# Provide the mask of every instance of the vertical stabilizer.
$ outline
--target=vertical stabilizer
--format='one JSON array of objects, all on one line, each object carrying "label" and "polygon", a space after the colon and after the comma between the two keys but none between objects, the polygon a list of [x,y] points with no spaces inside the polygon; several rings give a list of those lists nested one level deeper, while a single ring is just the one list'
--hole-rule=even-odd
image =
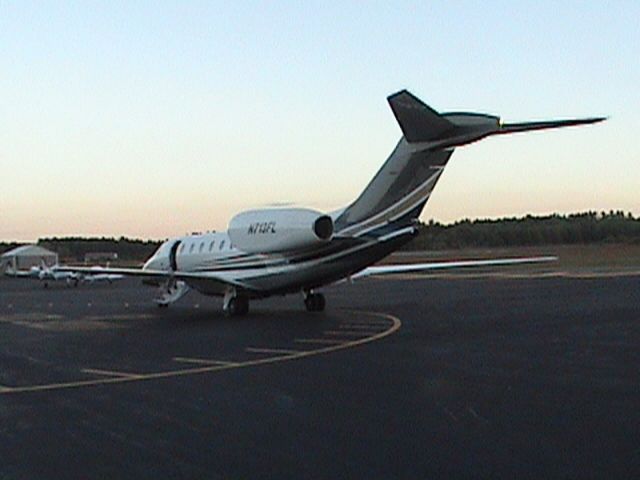
[{"label": "vertical stabilizer", "polygon": [[370,232],[381,235],[410,225],[419,216],[455,147],[468,144],[489,136],[494,135],[588,124],[603,121],[602,117],[507,124],[502,123],[498,116],[465,112],[440,114],[405,89],[388,97],[388,101],[404,135],[390,156],[359,197],[340,214],[334,221],[336,235],[357,236]]},{"label": "vertical stabilizer", "polygon": [[411,224],[420,214],[453,151],[452,149],[433,151],[415,148],[403,138],[378,172],[360,195],[335,221],[336,232],[345,235],[353,235],[391,224],[395,227]]},{"label": "vertical stabilizer", "polygon": [[403,90],[386,98],[402,130],[404,136],[407,141],[413,143],[430,141],[435,139],[454,127],[454,125],[423,102],[407,91]]}]

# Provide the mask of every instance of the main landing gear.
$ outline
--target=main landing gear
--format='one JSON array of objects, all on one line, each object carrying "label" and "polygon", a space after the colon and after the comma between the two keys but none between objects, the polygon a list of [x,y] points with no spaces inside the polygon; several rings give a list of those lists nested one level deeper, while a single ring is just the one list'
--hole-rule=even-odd
[{"label": "main landing gear", "polygon": [[240,294],[234,289],[229,289],[225,294],[223,305],[223,310],[226,315],[231,316],[242,316],[246,315],[249,311],[249,299],[247,296]]},{"label": "main landing gear", "polygon": [[248,297],[238,296],[231,299],[227,307],[226,313],[230,316],[243,316],[247,314],[249,310],[249,302]]},{"label": "main landing gear", "polygon": [[305,290],[304,295],[304,300],[305,306],[307,311],[314,312],[319,312],[324,311],[326,302],[323,294],[319,293],[313,293],[312,291],[306,292]]}]

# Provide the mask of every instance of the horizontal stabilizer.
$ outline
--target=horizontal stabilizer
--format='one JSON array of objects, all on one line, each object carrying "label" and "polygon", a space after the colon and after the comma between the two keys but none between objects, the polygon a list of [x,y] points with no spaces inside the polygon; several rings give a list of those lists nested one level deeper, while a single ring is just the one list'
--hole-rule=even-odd
[{"label": "horizontal stabilizer", "polygon": [[548,121],[513,123],[508,123],[502,124],[499,130],[495,134],[505,134],[529,131],[582,125],[597,123],[606,120],[606,117],[591,117],[591,118]]},{"label": "horizontal stabilizer", "polygon": [[445,132],[453,128],[454,125],[405,89],[388,97],[388,101],[405,137],[408,142],[425,142],[433,140]]},{"label": "horizontal stabilizer", "polygon": [[529,257],[507,258],[453,261],[424,263],[374,266],[368,267],[350,277],[353,280],[364,277],[409,273],[416,273],[440,270],[481,267],[532,264],[544,263],[557,261],[559,257],[551,256],[544,256],[542,257]]}]

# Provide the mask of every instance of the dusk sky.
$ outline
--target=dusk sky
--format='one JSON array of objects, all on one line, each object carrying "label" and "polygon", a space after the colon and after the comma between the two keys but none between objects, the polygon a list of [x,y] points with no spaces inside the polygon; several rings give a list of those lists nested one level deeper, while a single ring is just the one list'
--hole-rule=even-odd
[{"label": "dusk sky", "polygon": [[619,209],[640,215],[640,11],[639,1],[431,2],[116,2],[9,2],[0,0],[0,240],[34,240],[39,237],[76,235],[162,238],[194,231],[225,229],[230,218],[242,209],[288,202],[329,212],[355,199],[391,152],[401,134],[385,97],[405,87],[438,111],[476,111],[500,115],[504,121],[608,115],[608,122],[584,127],[493,138],[456,150],[421,218],[447,221],[469,218]]}]

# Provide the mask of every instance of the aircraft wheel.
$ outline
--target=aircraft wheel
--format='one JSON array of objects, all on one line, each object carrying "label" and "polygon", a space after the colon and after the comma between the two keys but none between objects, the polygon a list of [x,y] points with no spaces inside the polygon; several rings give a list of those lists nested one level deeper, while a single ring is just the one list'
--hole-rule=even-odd
[{"label": "aircraft wheel", "polygon": [[305,299],[305,306],[307,311],[314,312],[319,312],[324,311],[326,302],[323,294],[317,293],[313,293],[308,295]]},{"label": "aircraft wheel", "polygon": [[316,306],[315,311],[319,312],[324,311],[326,303],[325,298],[323,294],[316,294]]},{"label": "aircraft wheel", "polygon": [[304,303],[307,311],[314,311],[314,302],[313,300],[314,296],[313,294],[309,294],[304,300]]},{"label": "aircraft wheel", "polygon": [[230,316],[242,316],[246,315],[249,311],[249,301],[247,297],[239,296],[230,299],[227,310],[227,314]]},{"label": "aircraft wheel", "polygon": [[242,316],[246,315],[249,311],[249,299],[246,297],[238,297],[237,299],[238,311],[238,315]]}]

